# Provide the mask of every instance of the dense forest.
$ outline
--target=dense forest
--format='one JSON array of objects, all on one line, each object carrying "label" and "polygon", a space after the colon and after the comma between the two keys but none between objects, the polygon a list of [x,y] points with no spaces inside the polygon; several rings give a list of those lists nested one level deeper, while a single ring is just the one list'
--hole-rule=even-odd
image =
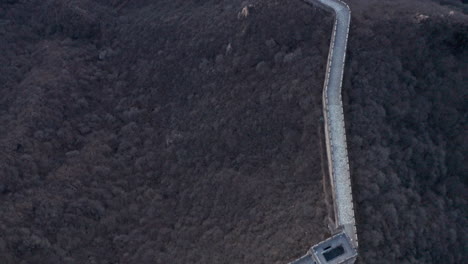
[{"label": "dense forest", "polygon": [[[2,263],[286,263],[305,253],[310,246],[329,236],[330,204],[323,180],[327,175],[323,133],[321,96],[333,18],[330,14],[300,1],[270,0],[158,0],[0,0],[0,257]],[[466,167],[465,162],[466,95],[468,22],[466,1],[448,0],[348,0],[352,17],[343,87],[344,104],[360,249],[359,263],[462,263],[467,257]]]},{"label": "dense forest", "polygon": [[356,201],[358,230],[360,234],[362,259],[366,263],[462,263],[466,256],[466,189],[466,179],[463,175],[466,169],[463,153],[466,149],[464,130],[466,123],[466,112],[467,42],[468,33],[466,16],[456,17],[452,10],[429,5],[415,13],[409,7],[400,18],[371,15],[362,19],[356,18],[351,33],[344,93],[347,97],[350,156]]}]

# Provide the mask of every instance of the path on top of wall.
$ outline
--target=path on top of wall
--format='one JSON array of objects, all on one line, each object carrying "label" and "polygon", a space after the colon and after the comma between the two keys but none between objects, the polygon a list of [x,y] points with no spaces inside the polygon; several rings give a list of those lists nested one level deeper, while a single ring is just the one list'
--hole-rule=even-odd
[{"label": "path on top of wall", "polygon": [[344,118],[341,91],[345,61],[347,43],[351,13],[347,4],[339,0],[304,0],[305,2],[319,6],[333,12],[335,17],[328,58],[323,94],[323,101],[327,155],[334,203],[336,228],[341,229],[348,235],[354,247],[357,248],[358,244],[352,196],[351,182],[349,168]]}]

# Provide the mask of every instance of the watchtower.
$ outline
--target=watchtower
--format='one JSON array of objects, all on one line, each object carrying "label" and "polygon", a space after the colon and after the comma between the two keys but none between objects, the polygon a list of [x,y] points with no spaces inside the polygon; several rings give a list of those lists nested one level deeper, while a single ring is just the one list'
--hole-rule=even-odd
[{"label": "watchtower", "polygon": [[319,243],[315,245],[310,249],[306,255],[295,261],[289,264],[353,264],[357,257],[357,250],[353,247],[349,238],[345,232],[340,232],[330,238]]}]

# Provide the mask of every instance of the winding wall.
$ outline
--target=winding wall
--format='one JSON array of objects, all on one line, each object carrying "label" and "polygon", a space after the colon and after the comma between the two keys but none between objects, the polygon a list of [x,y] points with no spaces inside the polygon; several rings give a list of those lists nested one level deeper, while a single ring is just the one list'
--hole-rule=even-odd
[{"label": "winding wall", "polygon": [[342,229],[348,235],[354,247],[357,248],[358,244],[352,196],[351,182],[349,168],[345,127],[341,91],[345,61],[347,43],[351,13],[347,4],[339,0],[304,0],[305,2],[322,7],[333,12],[335,16],[333,31],[330,46],[323,92],[323,106],[328,163],[334,203],[336,229]]}]

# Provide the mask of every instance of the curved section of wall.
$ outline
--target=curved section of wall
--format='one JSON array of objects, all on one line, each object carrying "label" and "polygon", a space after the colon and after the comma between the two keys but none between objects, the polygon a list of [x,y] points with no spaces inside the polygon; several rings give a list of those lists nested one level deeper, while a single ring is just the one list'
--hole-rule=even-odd
[{"label": "curved section of wall", "polygon": [[347,234],[356,249],[358,244],[352,196],[351,182],[349,168],[344,118],[341,91],[345,61],[347,43],[351,13],[347,4],[338,0],[304,0],[307,2],[321,7],[333,12],[335,16],[335,20],[331,40],[326,72],[323,94],[323,100],[327,154],[333,196],[334,200],[336,229],[341,229]]}]

